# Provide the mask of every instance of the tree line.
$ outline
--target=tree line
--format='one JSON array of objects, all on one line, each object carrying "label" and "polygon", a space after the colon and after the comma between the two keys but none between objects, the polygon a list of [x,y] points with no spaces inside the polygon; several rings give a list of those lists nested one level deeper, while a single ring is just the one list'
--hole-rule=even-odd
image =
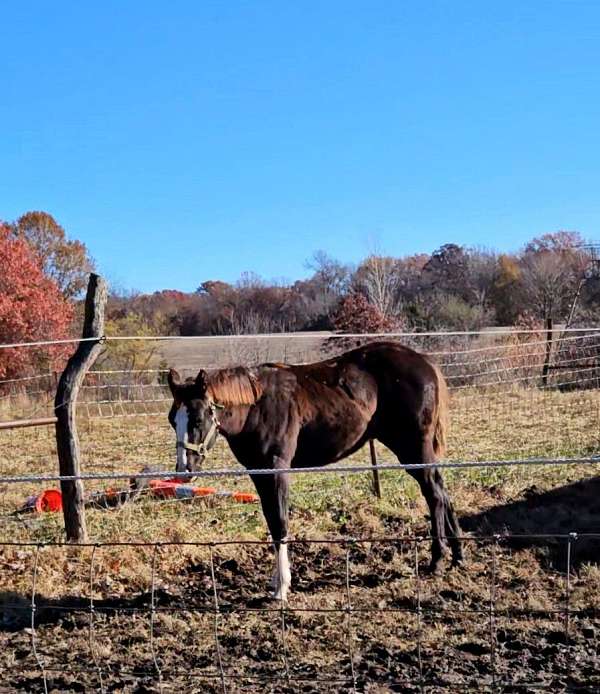
[{"label": "tree line", "polygon": [[[253,273],[245,273],[233,284],[214,278],[200,278],[197,290],[188,294],[171,288],[147,294],[114,290],[109,299],[107,333],[127,335],[223,335],[330,330],[356,332],[474,330],[489,326],[543,327],[549,319],[572,325],[596,325],[600,306],[600,262],[593,248],[575,231],[558,231],[537,236],[512,254],[448,243],[431,253],[395,257],[373,252],[355,266],[317,250],[307,262],[308,278],[287,282],[270,282]],[[33,211],[12,222],[0,222],[0,344],[64,338],[80,334],[81,300],[94,262],[83,242],[69,238],[60,224],[46,212]],[[37,355],[20,350],[0,350],[0,380],[30,368],[51,367],[64,358],[65,348],[59,347]]]},{"label": "tree line", "polygon": [[446,244],[432,253],[396,257],[372,254],[354,266],[331,257],[322,251],[317,251],[307,263],[311,273],[308,278],[287,283],[269,282],[252,273],[246,273],[234,284],[215,279],[203,281],[194,293],[166,290],[148,294],[131,294],[111,297],[111,317],[116,321],[133,323],[158,333],[188,335],[221,335],[326,330],[349,332],[392,331],[476,330],[489,326],[543,326],[548,319],[573,325],[596,324],[600,305],[600,265],[592,247],[577,232],[560,231],[535,237],[518,252],[506,254],[486,249],[468,248],[455,244]]}]

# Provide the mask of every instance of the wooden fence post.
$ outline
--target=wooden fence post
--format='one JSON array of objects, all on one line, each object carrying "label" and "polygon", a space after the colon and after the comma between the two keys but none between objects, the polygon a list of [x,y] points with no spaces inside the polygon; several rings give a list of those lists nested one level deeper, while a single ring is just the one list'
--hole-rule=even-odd
[{"label": "wooden fence post", "polygon": [[379,471],[376,466],[377,466],[377,460],[376,451],[373,439],[369,439],[369,443],[371,462],[373,468],[372,472],[373,476],[373,488],[375,495],[379,498],[381,498],[381,488],[380,484]]},{"label": "wooden fence post", "polygon": [[553,321],[551,316],[546,319],[546,339],[545,356],[542,373],[542,382],[543,386],[546,386],[548,382],[548,374],[550,369],[550,365],[552,350],[553,328]]},{"label": "wooden fence post", "polygon": [[[55,396],[56,434],[60,475],[65,476],[79,475],[81,471],[79,441],[76,424],[76,408],[78,391],[88,370],[93,364],[102,348],[101,339],[104,335],[104,313],[107,297],[107,284],[103,278],[93,273],[90,276],[86,295],[84,324],[82,337],[98,339],[80,342],[76,351],[69,360],[60,378]],[[81,542],[87,541],[87,533],[84,504],[84,487],[81,480],[66,481],[62,480],[61,487],[66,536],[68,541]]]}]

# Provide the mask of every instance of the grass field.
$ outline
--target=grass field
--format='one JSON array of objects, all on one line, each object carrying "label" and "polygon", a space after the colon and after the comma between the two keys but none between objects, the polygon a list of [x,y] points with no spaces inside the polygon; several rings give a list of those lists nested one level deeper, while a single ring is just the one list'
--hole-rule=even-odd
[{"label": "grass field", "polygon": [[[600,686],[600,539],[581,537],[572,541],[567,578],[567,538],[489,540],[494,534],[558,534],[600,532],[598,463],[573,465],[450,470],[444,475],[467,537],[467,567],[431,577],[424,574],[429,554],[425,505],[415,483],[405,472],[382,474],[383,499],[374,498],[369,474],[294,475],[291,508],[293,591],[285,611],[264,598],[273,563],[261,511],[257,505],[236,504],[225,498],[198,499],[192,503],[145,499],[114,510],[87,510],[88,529],[93,543],[148,542],[151,546],[53,547],[2,547],[1,556],[0,680],[9,690],[44,691],[40,667],[31,646],[33,637],[51,691],[221,691],[219,654],[228,691],[351,691],[353,674],[358,692],[418,691],[421,681],[426,691],[546,686],[555,691]],[[458,390],[453,397],[449,461],[597,455],[600,451],[600,391],[563,392],[516,388]],[[145,401],[81,407],[81,414],[104,415],[79,422],[85,471],[137,471],[149,464],[170,468],[173,463],[173,435],[167,423],[165,392],[158,387],[145,393]],[[48,473],[57,466],[51,428],[1,432],[0,475]],[[0,527],[2,541],[54,542],[62,539],[61,517],[48,514],[17,519],[3,515]],[[9,514],[41,486],[34,484],[1,485],[0,513]],[[207,464],[214,468],[235,467],[235,461],[222,441]],[[246,476],[211,481],[218,488],[252,490]],[[36,619],[31,630],[31,601],[35,566]],[[330,540],[371,537],[371,541],[310,543],[309,539]],[[391,454],[378,446],[379,462],[392,462]],[[367,449],[353,456],[353,461],[368,464]],[[176,544],[184,542],[215,542],[213,547]],[[234,540],[261,541],[253,544],[221,544]],[[108,484],[89,483],[88,490],[105,488]],[[219,606],[216,626],[214,586]]]}]

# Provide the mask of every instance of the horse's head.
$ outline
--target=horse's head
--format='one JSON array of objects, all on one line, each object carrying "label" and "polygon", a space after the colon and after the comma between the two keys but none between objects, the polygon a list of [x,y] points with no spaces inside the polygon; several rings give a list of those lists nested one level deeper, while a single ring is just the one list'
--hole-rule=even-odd
[{"label": "horse's head", "polygon": [[189,378],[182,382],[177,370],[171,369],[168,375],[168,382],[174,401],[169,414],[169,422],[174,429],[177,437],[176,452],[176,472],[193,472],[199,469],[209,450],[214,446],[218,433],[219,423],[217,417],[217,406],[207,393],[207,375],[205,371],[201,370],[195,379]]}]

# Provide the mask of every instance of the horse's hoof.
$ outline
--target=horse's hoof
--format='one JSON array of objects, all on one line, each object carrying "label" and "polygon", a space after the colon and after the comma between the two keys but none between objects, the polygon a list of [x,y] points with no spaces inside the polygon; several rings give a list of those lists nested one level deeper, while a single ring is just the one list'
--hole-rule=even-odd
[{"label": "horse's hoof", "polygon": [[460,557],[453,558],[451,564],[450,569],[460,569],[465,567],[465,561],[464,557],[460,556]]},{"label": "horse's hoof", "polygon": [[440,575],[442,566],[442,562],[441,558],[436,560],[432,560],[428,566],[426,570],[426,574],[431,576],[435,576]]}]

